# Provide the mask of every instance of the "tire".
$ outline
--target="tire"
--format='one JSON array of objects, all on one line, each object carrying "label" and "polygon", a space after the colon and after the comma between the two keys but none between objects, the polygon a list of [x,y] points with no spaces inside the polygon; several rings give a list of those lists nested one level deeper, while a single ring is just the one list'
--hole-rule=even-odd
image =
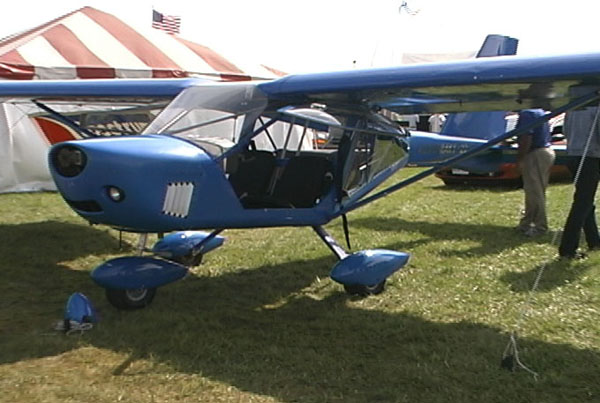
[{"label": "tire", "polygon": [[105,291],[108,301],[115,307],[121,310],[131,310],[140,309],[150,305],[156,293],[156,288],[125,289],[111,289],[107,288]]},{"label": "tire", "polygon": [[364,297],[371,295],[375,295],[379,294],[384,291],[385,285],[386,279],[372,286],[360,285],[361,284],[344,285],[344,288],[347,293],[351,295],[355,295],[359,296]]}]

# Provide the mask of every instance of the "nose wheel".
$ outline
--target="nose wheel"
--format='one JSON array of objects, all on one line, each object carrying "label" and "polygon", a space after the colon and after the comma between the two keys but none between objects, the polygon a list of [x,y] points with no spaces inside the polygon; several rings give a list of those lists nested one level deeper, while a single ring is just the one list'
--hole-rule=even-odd
[{"label": "nose wheel", "polygon": [[355,295],[365,297],[371,295],[375,295],[379,294],[384,291],[386,279],[374,285],[370,286],[363,285],[357,284],[344,285],[344,289],[347,293],[351,295]]},{"label": "nose wheel", "polygon": [[144,308],[151,303],[156,293],[156,288],[121,289],[114,289],[106,288],[106,296],[109,302],[118,309],[125,310],[132,310]]},{"label": "nose wheel", "polygon": [[386,279],[391,275],[403,267],[408,263],[410,255],[406,253],[380,249],[363,250],[349,255],[330,234],[323,227],[316,226],[312,228],[339,260],[334,266],[331,271],[330,276],[333,280],[343,285],[345,291],[349,294],[364,297],[371,295],[377,295],[384,291]]}]

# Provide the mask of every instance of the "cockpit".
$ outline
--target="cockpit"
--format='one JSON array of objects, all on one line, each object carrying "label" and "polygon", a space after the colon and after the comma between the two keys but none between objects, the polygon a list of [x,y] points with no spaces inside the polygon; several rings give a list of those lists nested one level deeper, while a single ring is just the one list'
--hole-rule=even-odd
[{"label": "cockpit", "polygon": [[250,83],[235,83],[227,86],[202,85],[186,89],[146,128],[145,133],[172,135],[192,143],[201,148],[219,164],[244,208],[311,208],[326,200],[333,203],[360,197],[385,179],[384,171],[397,169],[398,164],[405,164],[408,157],[407,132],[380,114],[369,111],[346,110],[328,105],[313,104],[272,107],[257,86]]}]

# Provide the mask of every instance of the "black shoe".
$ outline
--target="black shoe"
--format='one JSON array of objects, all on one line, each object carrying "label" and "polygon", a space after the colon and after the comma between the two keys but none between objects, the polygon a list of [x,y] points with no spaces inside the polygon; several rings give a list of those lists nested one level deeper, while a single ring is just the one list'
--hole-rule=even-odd
[{"label": "black shoe", "polygon": [[588,258],[586,257],[588,256],[584,253],[580,252],[576,252],[572,254],[559,255],[561,261],[562,260],[580,260]]}]

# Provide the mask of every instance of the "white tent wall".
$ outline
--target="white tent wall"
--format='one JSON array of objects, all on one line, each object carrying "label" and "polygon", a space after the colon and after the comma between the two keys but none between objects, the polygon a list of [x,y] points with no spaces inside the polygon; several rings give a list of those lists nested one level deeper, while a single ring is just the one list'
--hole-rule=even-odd
[{"label": "white tent wall", "polygon": [[411,64],[424,63],[441,62],[457,60],[470,58],[474,58],[478,52],[471,52],[449,53],[437,53],[433,54],[427,53],[404,53],[402,56],[402,64]]},{"label": "white tent wall", "polygon": [[[243,64],[244,70],[208,47],[153,28],[133,28],[112,15],[90,7],[83,7],[31,30],[14,35],[0,41],[0,79],[19,80],[50,79],[135,78],[150,78],[201,77],[221,81],[260,79],[272,79],[284,74],[251,61]],[[28,117],[24,105],[0,104],[0,193],[13,192],[49,190],[55,189],[47,165],[48,140],[34,120]]]},{"label": "white tent wall", "polygon": [[52,191],[56,189],[49,172],[47,161],[47,156],[49,144],[39,128],[28,116],[21,107],[10,104],[0,104],[0,193],[38,191]]}]

